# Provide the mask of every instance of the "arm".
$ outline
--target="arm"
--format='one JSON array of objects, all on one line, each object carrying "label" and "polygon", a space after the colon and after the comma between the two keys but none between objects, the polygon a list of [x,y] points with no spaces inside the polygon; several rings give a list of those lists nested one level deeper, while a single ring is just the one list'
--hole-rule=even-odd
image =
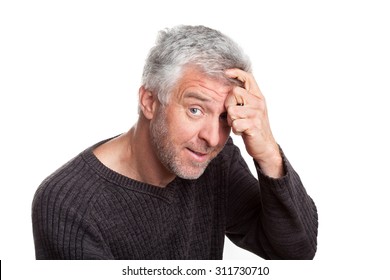
[{"label": "arm", "polygon": [[227,235],[235,244],[256,254],[266,259],[312,259],[316,253],[317,233],[317,212],[314,203],[307,194],[298,176],[284,155],[282,154],[285,176],[278,179],[271,178],[263,173],[255,160],[259,181],[252,176],[244,160],[239,154],[237,147],[231,164],[229,194]]},{"label": "arm", "polygon": [[264,258],[277,259],[312,259],[316,251],[317,224],[317,213],[313,202],[306,192],[299,177],[283,154],[275,140],[271,131],[265,99],[258,86],[252,74],[238,69],[230,69],[225,72],[228,77],[236,79],[242,82],[242,87],[235,86],[226,99],[225,106],[228,113],[228,123],[235,134],[241,135],[248,153],[254,160],[258,175],[258,182],[251,176],[241,156],[233,160],[231,173],[232,175],[229,204],[232,218],[228,227],[229,237],[239,245],[255,252]]},{"label": "arm", "polygon": [[[81,259],[112,259],[113,257],[104,242],[99,230],[96,227],[94,222],[89,218],[88,205],[79,203],[77,199],[69,199],[73,195],[64,187],[60,187],[50,182],[46,181],[38,190],[35,195],[32,207],[32,220],[36,259],[56,260],[60,259],[64,260]],[[75,194],[76,197],[82,194]]]}]

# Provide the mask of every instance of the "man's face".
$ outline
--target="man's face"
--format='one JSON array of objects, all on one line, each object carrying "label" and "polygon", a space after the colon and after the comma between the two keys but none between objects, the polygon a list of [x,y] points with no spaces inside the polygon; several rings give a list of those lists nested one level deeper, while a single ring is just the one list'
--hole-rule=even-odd
[{"label": "man's face", "polygon": [[151,122],[151,139],[154,151],[161,162],[169,171],[178,176],[185,179],[195,179],[201,176],[212,159],[216,157],[223,148],[228,138],[230,132],[230,128],[227,123],[226,114],[226,110],[224,104],[225,100],[232,88],[232,86],[217,80],[211,79],[194,68],[187,68],[184,72],[183,76],[179,81],[173,91],[168,105],[164,106],[158,104],[157,112]]}]

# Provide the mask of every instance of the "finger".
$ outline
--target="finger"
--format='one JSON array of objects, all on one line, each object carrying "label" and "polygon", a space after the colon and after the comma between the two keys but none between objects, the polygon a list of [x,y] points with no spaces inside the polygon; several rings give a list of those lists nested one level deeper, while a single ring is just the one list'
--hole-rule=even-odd
[{"label": "finger", "polygon": [[236,79],[240,81],[244,84],[244,88],[250,93],[258,96],[263,97],[263,96],[260,89],[257,84],[252,74],[244,71],[240,69],[235,68],[233,69],[229,69],[225,71],[225,74],[230,78]]},{"label": "finger", "polygon": [[232,127],[233,123],[235,120],[251,118],[250,113],[246,112],[248,111],[247,108],[239,106],[230,106],[228,110],[227,111],[227,121],[228,125]]},{"label": "finger", "polygon": [[243,106],[248,103],[244,96],[248,94],[245,89],[244,89],[240,87],[235,87],[230,93],[227,97],[225,101],[225,107],[227,108],[230,106]]},{"label": "finger", "polygon": [[234,119],[236,120],[233,120],[231,125],[232,129],[232,132],[236,135],[242,135],[243,131],[240,127],[239,122],[241,121],[238,119]]},{"label": "finger", "polygon": [[237,68],[232,68],[234,69],[229,69],[225,71],[225,74],[230,78],[237,79],[243,83],[244,83],[244,87],[248,90],[247,85],[248,87],[249,73]]},{"label": "finger", "polygon": [[230,92],[225,101],[225,106],[227,114],[227,121],[229,126],[233,126],[232,125],[233,120],[240,118],[245,118],[245,112],[248,108],[244,105],[248,102],[243,98],[243,94],[245,94],[245,89],[238,87],[236,87]]},{"label": "finger", "polygon": [[232,126],[231,124],[232,130],[232,132],[237,135],[239,135],[248,134],[251,126],[251,121],[247,119],[236,119],[232,121]]}]

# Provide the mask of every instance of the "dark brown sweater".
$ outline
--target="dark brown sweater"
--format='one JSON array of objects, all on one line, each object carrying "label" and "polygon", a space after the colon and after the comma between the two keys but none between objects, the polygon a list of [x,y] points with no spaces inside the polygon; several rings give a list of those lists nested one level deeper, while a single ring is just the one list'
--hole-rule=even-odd
[{"label": "dark brown sweater", "polygon": [[283,155],[286,174],[282,179],[272,179],[264,175],[258,167],[258,181],[253,177],[238,149],[230,138],[224,149],[210,164],[203,175],[198,180],[185,180],[178,177],[166,187],[162,188],[142,183],[121,175],[104,166],[92,153],[93,149],[104,141],[86,150],[59,169],[45,180],[38,189],[33,200],[32,217],[36,255],[36,259],[222,259],[225,234],[237,245],[267,259],[312,259],[316,253],[317,235],[317,211],[313,202],[306,192],[297,174]]}]

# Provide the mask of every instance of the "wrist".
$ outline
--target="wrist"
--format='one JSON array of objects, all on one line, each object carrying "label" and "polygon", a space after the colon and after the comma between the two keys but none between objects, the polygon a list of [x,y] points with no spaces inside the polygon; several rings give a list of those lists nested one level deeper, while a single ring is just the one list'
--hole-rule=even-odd
[{"label": "wrist", "polygon": [[274,178],[279,178],[284,177],[285,173],[283,165],[283,159],[278,145],[275,146],[275,147],[271,149],[265,155],[264,153],[261,157],[257,157],[253,159],[257,162],[263,173],[269,177]]}]

